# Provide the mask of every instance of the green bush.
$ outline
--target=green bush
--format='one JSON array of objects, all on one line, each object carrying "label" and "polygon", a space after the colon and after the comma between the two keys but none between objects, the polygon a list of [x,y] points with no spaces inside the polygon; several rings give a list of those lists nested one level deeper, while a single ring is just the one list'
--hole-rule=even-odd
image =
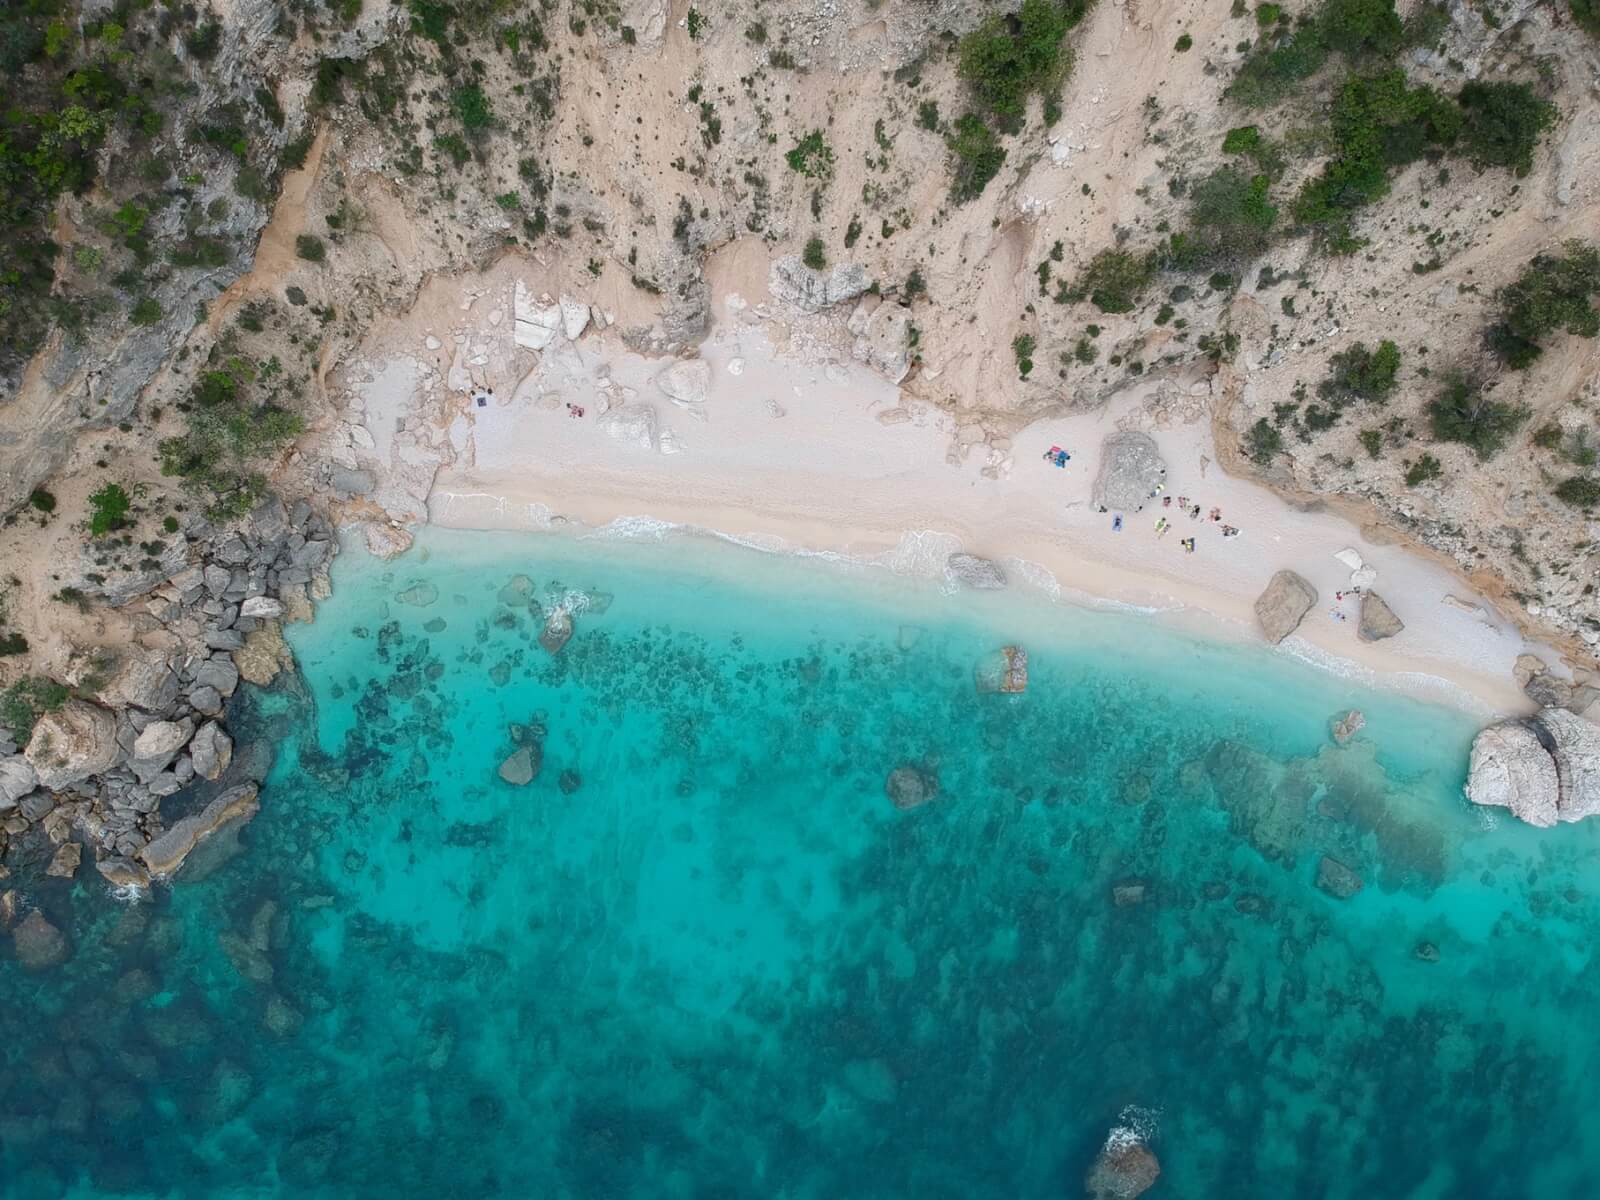
[{"label": "green bush", "polygon": [[1219,266],[1237,265],[1257,256],[1270,246],[1279,209],[1269,202],[1270,181],[1265,174],[1251,176],[1234,167],[1222,167],[1193,187],[1189,212],[1191,229],[1172,235],[1162,253],[1162,265],[1176,270],[1200,271]]},{"label": "green bush", "polygon": [[805,266],[814,270],[822,270],[826,265],[826,257],[824,245],[820,237],[813,236],[806,243],[802,258]]},{"label": "green bush", "polygon": [[29,504],[38,511],[47,514],[54,512],[57,502],[55,496],[45,489],[39,488],[31,492],[29,498]]},{"label": "green bush", "polygon": [[493,122],[493,118],[489,103],[481,87],[475,84],[471,84],[456,89],[452,97],[452,106],[462,124],[469,132],[476,133],[489,128]]},{"label": "green bush", "polygon": [[39,717],[46,713],[60,708],[70,696],[68,689],[55,681],[42,677],[27,677],[18,681],[0,693],[0,726],[7,727],[16,743],[26,743]]},{"label": "green bush", "polygon": [[0,635],[0,657],[19,656],[27,653],[29,644],[23,635],[16,632]]},{"label": "green bush", "polygon": [[1013,341],[1012,346],[1020,379],[1026,379],[1035,366],[1032,357],[1037,345],[1036,338],[1030,334],[1020,334]]},{"label": "green bush", "polygon": [[89,496],[90,509],[89,530],[91,536],[97,538],[124,527],[131,507],[131,497],[120,484],[108,483]]},{"label": "green bush", "polygon": [[1589,339],[1600,335],[1600,317],[1591,300],[1600,293],[1600,249],[1576,239],[1564,243],[1560,254],[1538,254],[1515,281],[1497,293],[1501,308],[1500,320],[1488,330],[1487,339],[1492,351],[1514,370],[1530,366],[1542,354],[1541,341],[1558,330]]},{"label": "green bush", "polygon": [[1358,439],[1367,452],[1370,458],[1375,460],[1381,457],[1383,445],[1383,433],[1377,429],[1365,429],[1358,434]]},{"label": "green bush", "polygon": [[1592,36],[1600,39],[1600,0],[1570,0],[1570,9],[1574,22]]},{"label": "green bush", "polygon": [[1368,55],[1380,58],[1390,58],[1403,47],[1405,41],[1403,24],[1396,11],[1394,0],[1326,0],[1318,18],[1323,37],[1331,49],[1352,58]]},{"label": "green bush", "polygon": [[161,320],[163,313],[161,305],[153,297],[144,297],[135,303],[130,311],[130,320],[133,325],[141,327],[147,327],[155,324]]},{"label": "green bush", "polygon": [[1001,168],[1006,158],[1006,150],[1000,145],[997,137],[976,114],[967,113],[957,120],[946,140],[953,162],[952,199],[957,203],[965,203],[979,196]]},{"label": "green bush", "polygon": [[1263,417],[1250,427],[1245,436],[1244,447],[1246,454],[1259,465],[1266,465],[1283,450],[1283,441],[1281,432]]},{"label": "green bush", "polygon": [[[1392,0],[1326,0],[1318,12],[1291,33],[1264,34],[1258,49],[1247,58],[1225,92],[1227,97],[1248,107],[1267,107],[1289,97],[1299,85],[1321,71],[1331,53],[1339,53],[1354,61],[1390,58],[1404,46],[1405,32]],[[1280,30],[1275,13],[1270,23]]]},{"label": "green bush", "polygon": [[325,246],[320,238],[311,234],[301,234],[296,237],[296,253],[300,258],[315,263],[322,263],[325,258]]},{"label": "green bush", "polygon": [[299,434],[304,426],[300,417],[272,403],[255,403],[247,394],[247,386],[255,373],[250,364],[234,358],[222,368],[203,372],[186,406],[186,432],[158,444],[162,474],[183,479],[186,485],[210,494],[209,514],[217,519],[249,511],[265,492],[265,480],[252,465]]},{"label": "green bush", "polygon": [[920,128],[930,131],[936,131],[939,124],[939,111],[937,102],[933,100],[925,100],[920,103],[916,123]]},{"label": "green bush", "polygon": [[1417,460],[1408,464],[1404,479],[1409,487],[1416,487],[1423,483],[1442,477],[1443,473],[1442,465],[1433,455],[1425,453]]},{"label": "green bush", "polygon": [[993,16],[960,40],[958,48],[958,73],[970,86],[979,105],[994,115],[1003,131],[1019,128],[1029,95],[1059,86],[1071,65],[1071,54],[1061,46],[1066,32],[1080,20],[1088,5],[1065,6],[1052,0],[1025,0],[1016,14]]},{"label": "green bush", "polygon": [[1364,343],[1358,343],[1332,356],[1329,361],[1330,375],[1317,386],[1319,396],[1341,408],[1356,400],[1382,404],[1395,389],[1401,357],[1398,346],[1393,341],[1383,340],[1375,351],[1369,351]]},{"label": "green bush", "polygon": [[814,130],[802,138],[785,156],[789,167],[803,176],[826,181],[832,177],[834,154],[820,130]]},{"label": "green bush", "polygon": [[1192,48],[1193,44],[1192,36],[1186,32],[1179,36],[1174,45],[1175,52],[1181,53],[1186,52]]},{"label": "green bush", "polygon": [[1600,505],[1600,481],[1584,476],[1574,476],[1562,481],[1555,489],[1556,496],[1567,504],[1586,509]]},{"label": "green bush", "polygon": [[1153,265],[1149,257],[1115,249],[1106,249],[1098,253],[1082,271],[1072,293],[1078,297],[1086,296],[1101,311],[1109,313],[1125,313],[1133,310],[1153,276]]},{"label": "green bush", "polygon": [[1522,177],[1531,170],[1533,154],[1543,134],[1555,121],[1558,112],[1553,105],[1541,99],[1524,83],[1474,81],[1465,85],[1457,97],[1462,111],[1461,138],[1463,149],[1475,165],[1505,167]]},{"label": "green bush", "polygon": [[1491,400],[1477,381],[1462,375],[1453,375],[1446,380],[1444,391],[1426,407],[1434,440],[1460,443],[1469,446],[1481,460],[1487,460],[1504,447],[1511,436],[1527,419],[1530,413],[1527,407]]}]

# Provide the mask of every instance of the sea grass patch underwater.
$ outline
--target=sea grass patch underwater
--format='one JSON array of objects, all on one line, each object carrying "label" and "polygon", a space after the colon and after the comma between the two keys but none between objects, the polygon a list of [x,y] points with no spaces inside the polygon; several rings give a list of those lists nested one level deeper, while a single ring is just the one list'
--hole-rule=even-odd
[{"label": "sea grass patch underwater", "polygon": [[[68,962],[34,974],[0,962],[0,1195],[83,1196],[1005,1197],[1075,1195],[1107,1131],[1131,1105],[1142,1110],[1164,1173],[1150,1196],[1577,1196],[1600,1169],[1591,946],[1600,930],[1590,829],[1530,830],[1471,811],[1460,796],[1473,722],[1455,712],[1369,691],[1256,649],[1188,641],[1138,617],[1090,613],[1006,597],[954,596],[725,548],[430,533],[415,554],[386,565],[346,554],[316,625],[290,631],[305,677],[236,701],[234,728],[277,741],[277,760],[240,858],[134,906],[110,901],[96,879],[19,882],[72,943]],[[973,665],[1019,638],[1030,651],[1025,695],[979,694]],[[571,638],[555,656],[539,643],[549,606],[581,594]],[[900,766],[937,791],[920,807],[896,808],[884,782]],[[1331,744],[1327,719],[1355,704],[1368,724],[1348,747]],[[525,749],[532,782],[506,783],[499,766]]]}]

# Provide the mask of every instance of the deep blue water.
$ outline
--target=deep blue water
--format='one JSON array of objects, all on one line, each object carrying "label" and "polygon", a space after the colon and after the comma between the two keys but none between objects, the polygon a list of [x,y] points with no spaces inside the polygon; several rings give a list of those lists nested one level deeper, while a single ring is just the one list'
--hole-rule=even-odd
[{"label": "deep blue water", "polygon": [[[1013,595],[945,597],[926,587],[697,543],[640,546],[503,535],[426,535],[415,553],[389,565],[346,554],[316,624],[291,630],[304,678],[238,698],[234,727],[278,742],[278,759],[239,858],[131,907],[114,902],[87,868],[72,885],[30,877],[6,881],[72,934],[74,958],[40,976],[0,960],[0,1195],[625,1198],[1072,1197],[1111,1126],[1136,1121],[1163,1163],[1158,1197],[1557,1197],[1593,1195],[1599,1173],[1595,833],[1583,826],[1541,833],[1485,818],[1460,796],[1473,722],[1456,712],[1370,691],[1257,648],[1199,643],[1142,617],[1085,612]],[[578,588],[596,597],[559,656],[538,646],[535,614],[509,581],[521,574],[540,605]],[[978,695],[973,664],[1011,640],[1031,651],[1025,696]],[[520,789],[496,778],[517,724],[543,743],[540,774]],[[884,795],[887,773],[909,763],[939,782],[936,800],[901,812]],[[1359,873],[1363,890],[1341,901],[1314,886],[1324,854]],[[1360,740],[1334,748],[1327,720],[1353,703],[1369,718]],[[394,599],[421,582],[438,592],[424,608]]]}]

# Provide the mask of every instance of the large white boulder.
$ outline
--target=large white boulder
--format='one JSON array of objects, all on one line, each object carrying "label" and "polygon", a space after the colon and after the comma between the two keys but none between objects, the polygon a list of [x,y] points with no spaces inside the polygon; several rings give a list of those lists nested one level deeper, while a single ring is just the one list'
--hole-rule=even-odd
[{"label": "large white boulder", "polygon": [[36,723],[24,755],[37,774],[39,786],[54,789],[84,780],[109,770],[120,758],[120,748],[116,740],[116,721],[111,711],[85,701],[72,698],[55,711],[45,713]]}]

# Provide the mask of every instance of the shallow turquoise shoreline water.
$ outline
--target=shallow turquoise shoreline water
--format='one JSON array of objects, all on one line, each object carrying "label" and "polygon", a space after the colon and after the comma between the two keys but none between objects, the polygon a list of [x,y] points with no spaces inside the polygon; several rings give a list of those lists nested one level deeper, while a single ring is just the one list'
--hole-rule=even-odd
[{"label": "shallow turquoise shoreline water", "polygon": [[[1457,712],[1370,690],[1258,649],[1189,640],[1139,616],[1086,612],[1014,595],[945,597],[927,587],[684,539],[654,546],[430,531],[413,554],[389,565],[346,554],[316,624],[290,632],[308,686],[242,696],[233,722],[281,744],[244,856],[131,910],[106,902],[95,879],[24,886],[74,938],[74,960],[46,977],[0,962],[0,1195],[59,1196],[1021,1197],[1074,1195],[1108,1128],[1128,1118],[1147,1128],[1165,1173],[1151,1196],[1583,1196],[1600,1170],[1591,946],[1600,932],[1592,830],[1492,825],[1460,796],[1473,722]],[[540,649],[533,613],[498,596],[520,572],[543,603],[574,588],[600,596],[557,658]],[[976,694],[973,663],[1016,639],[1030,648],[1030,690],[1019,698]],[[543,767],[526,789],[496,778],[514,723],[543,727]],[[938,775],[939,798],[903,813],[885,798],[885,775],[906,762]],[[1342,901],[1314,886],[1324,854],[1353,867],[1366,886]],[[1354,704],[1369,718],[1357,744],[1333,748],[1327,719]],[[426,608],[394,599],[420,583],[439,593]],[[1143,886],[1142,902],[1118,906],[1112,889]]]}]

